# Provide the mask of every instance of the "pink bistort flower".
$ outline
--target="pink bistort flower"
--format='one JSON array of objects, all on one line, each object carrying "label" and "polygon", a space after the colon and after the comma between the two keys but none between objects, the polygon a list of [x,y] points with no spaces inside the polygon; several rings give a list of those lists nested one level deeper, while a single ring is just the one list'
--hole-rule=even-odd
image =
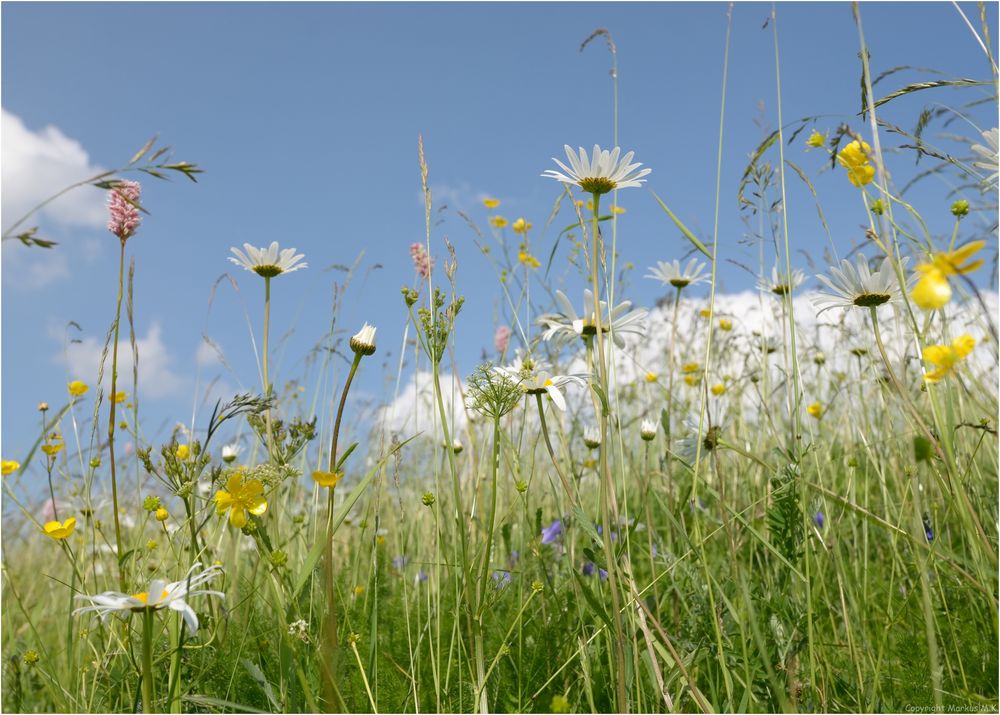
[{"label": "pink bistort flower", "polygon": [[421,278],[426,279],[430,276],[431,271],[433,267],[433,261],[422,244],[416,242],[410,245],[410,252],[414,267]]},{"label": "pink bistort flower", "polygon": [[124,241],[131,237],[140,224],[140,212],[136,205],[140,199],[141,187],[137,181],[122,180],[116,183],[115,188],[111,190],[108,199],[109,220],[107,226],[109,231]]},{"label": "pink bistort flower", "polygon": [[497,351],[502,354],[506,352],[512,332],[510,328],[505,325],[501,325],[496,329],[494,337],[494,343]]}]

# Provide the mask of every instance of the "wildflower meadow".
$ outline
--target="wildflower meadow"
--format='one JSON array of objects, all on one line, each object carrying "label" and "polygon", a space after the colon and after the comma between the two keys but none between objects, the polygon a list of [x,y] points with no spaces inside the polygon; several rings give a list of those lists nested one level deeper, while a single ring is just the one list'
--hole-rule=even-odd
[{"label": "wildflower meadow", "polygon": [[[885,66],[866,23],[867,3],[828,6],[849,21],[852,63],[837,67],[856,95],[834,114],[788,115],[782,5],[651,5],[640,12],[688,12],[713,25],[719,43],[702,49],[704,103],[679,109],[712,129],[703,147],[705,214],[675,197],[694,175],[671,158],[685,137],[668,129],[637,146],[628,138],[629,94],[666,91],[631,80],[611,10],[606,26],[547,49],[599,59],[603,74],[558,120],[566,138],[534,157],[484,138],[491,159],[511,166],[520,186],[497,186],[469,201],[438,196],[436,150],[449,136],[429,128],[406,137],[407,154],[369,147],[385,177],[402,171],[414,196],[366,216],[375,239],[337,228],[363,195],[381,188],[359,180],[324,203],[323,239],[305,243],[296,204],[311,183],[268,171],[268,149],[248,146],[259,181],[288,196],[277,233],[198,231],[207,215],[184,205],[210,186],[217,163],[186,160],[162,138],[112,147],[120,163],[76,182],[48,183],[24,212],[3,215],[4,262],[36,260],[55,267],[75,240],[45,212],[72,199],[100,225],[101,280],[74,257],[58,277],[72,321],[64,330],[66,378],[28,384],[10,362],[25,349],[5,327],[2,586],[2,709],[11,712],[995,712],[998,707],[998,153],[995,7],[931,4],[958,27],[975,62],[961,78],[930,68]],[[745,12],[769,49],[760,83],[773,95],[751,143],[731,140],[735,17]],[[186,335],[221,378],[207,385],[170,377],[164,344],[143,332],[147,315],[187,293],[211,296],[203,313],[176,308],[163,334]],[[149,236],[172,211],[198,243],[152,256]],[[4,271],[4,316],[34,309],[15,285],[30,270]],[[379,234],[379,221],[397,210],[408,218],[408,234]],[[4,171],[4,192],[14,191],[32,166]],[[207,112],[196,117],[210,144],[223,138]],[[728,215],[742,222],[738,242],[720,234]],[[243,102],[239,71],[218,84]],[[242,209],[263,222],[271,207],[248,199]],[[196,264],[221,276],[213,285],[192,281]],[[629,220],[642,209],[657,229],[638,231]],[[166,414],[155,402],[170,398],[195,405]],[[287,110],[289,142],[306,101]],[[461,9],[518,13],[528,8],[502,4]],[[295,311],[308,279],[323,287]],[[333,161],[323,171],[350,174],[353,163]],[[300,352],[292,333],[320,336]],[[222,6],[220,17],[238,20],[242,5]],[[233,331],[218,338],[210,319]]]}]

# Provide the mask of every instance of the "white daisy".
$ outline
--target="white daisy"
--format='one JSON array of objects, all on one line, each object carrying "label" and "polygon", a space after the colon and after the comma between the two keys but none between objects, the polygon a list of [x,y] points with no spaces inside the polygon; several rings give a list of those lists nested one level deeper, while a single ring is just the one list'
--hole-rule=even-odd
[{"label": "white daisy", "polygon": [[649,267],[650,273],[643,277],[660,280],[664,285],[668,284],[679,289],[710,280],[710,276],[703,273],[706,267],[706,263],[699,263],[696,258],[692,258],[682,270],[680,263],[676,258],[673,262],[658,261],[656,267]]},{"label": "white daisy", "polygon": [[640,436],[643,441],[650,441],[655,438],[657,431],[657,425],[653,420],[643,419],[640,425]]},{"label": "white daisy", "polygon": [[566,411],[566,402],[560,388],[568,384],[586,385],[587,375],[582,374],[564,375],[553,375],[548,365],[542,361],[537,361],[529,357],[525,358],[518,354],[510,366],[500,366],[493,369],[517,381],[527,395],[538,395],[546,393],[551,397],[557,408],[562,411]]},{"label": "white daisy", "polygon": [[247,243],[243,244],[245,253],[234,247],[230,248],[235,257],[228,257],[231,262],[266,278],[272,278],[281,274],[308,267],[306,263],[300,262],[304,258],[304,254],[296,254],[296,249],[292,248],[281,250],[276,240],[267,248],[256,248]]},{"label": "white daisy", "polygon": [[234,462],[242,450],[242,448],[237,442],[232,444],[224,445],[221,450],[221,458],[226,464]]},{"label": "white daisy", "polygon": [[557,159],[552,158],[563,171],[547,170],[541,175],[568,184],[577,185],[585,191],[594,194],[604,194],[616,189],[641,186],[644,177],[652,172],[649,168],[638,170],[642,163],[630,163],[635,153],[630,151],[619,160],[620,148],[616,146],[612,151],[602,150],[596,143],[593,148],[592,157],[588,158],[585,150],[581,147],[578,154],[567,144],[564,148],[570,166],[568,167]]},{"label": "white daisy", "polygon": [[702,459],[719,447],[726,421],[726,410],[720,410],[718,418],[713,421],[709,415],[699,425],[699,419],[695,417],[689,417],[684,420],[687,434],[677,442],[677,455],[686,462],[693,464],[697,457],[699,446]]},{"label": "white daisy", "polygon": [[[830,268],[832,278],[822,275],[817,276],[818,280],[828,287],[832,293],[819,293],[812,299],[820,314],[832,308],[842,308],[846,310],[853,307],[872,308],[887,304],[895,304],[901,300],[901,289],[889,257],[884,258],[878,270],[873,273],[869,268],[867,261],[863,256],[859,256],[856,265],[846,259],[842,260],[840,268]],[[907,259],[903,258],[901,268],[905,271]]]},{"label": "white daisy", "polygon": [[779,272],[777,266],[772,267],[770,281],[765,277],[760,278],[757,285],[759,290],[772,293],[780,298],[790,294],[804,282],[806,277],[803,271],[797,269],[793,269],[790,276],[783,271]]},{"label": "white daisy", "polygon": [[219,566],[212,566],[195,575],[192,572],[202,564],[195,564],[189,571],[185,580],[169,583],[159,579],[152,581],[146,591],[130,595],[114,591],[108,591],[94,596],[80,595],[76,599],[89,601],[92,605],[82,607],[73,611],[74,615],[91,611],[96,611],[103,621],[112,613],[140,613],[149,610],[160,610],[166,608],[180,612],[192,636],[196,633],[198,626],[198,618],[194,611],[185,601],[187,597],[204,595],[224,597],[223,592],[192,589],[223,573]]},{"label": "white daisy", "polygon": [[981,133],[986,145],[975,144],[971,145],[971,150],[977,154],[982,159],[972,162],[974,166],[987,172],[987,177],[982,181],[983,189],[996,188],[1000,172],[998,154],[998,128],[993,128]]},{"label": "white daisy", "polygon": [[[584,291],[584,316],[578,315],[567,297],[560,291],[556,291],[556,299],[561,309],[561,313],[552,313],[539,316],[538,322],[546,327],[543,339],[552,341],[560,348],[581,337],[589,337],[596,334],[596,313],[593,293],[588,289]],[[602,333],[611,332],[615,343],[620,349],[624,347],[623,335],[627,333],[639,335],[645,335],[644,319],[648,313],[645,309],[630,310],[631,302],[625,301],[617,305],[609,313],[606,301],[600,301]]]}]

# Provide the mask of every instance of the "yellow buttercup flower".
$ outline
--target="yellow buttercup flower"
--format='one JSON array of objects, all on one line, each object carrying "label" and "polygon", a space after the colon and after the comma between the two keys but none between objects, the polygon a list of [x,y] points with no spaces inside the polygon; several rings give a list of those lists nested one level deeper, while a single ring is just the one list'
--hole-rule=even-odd
[{"label": "yellow buttercup flower", "polygon": [[700,365],[695,362],[685,363],[682,367],[682,372],[685,374],[690,374],[698,372],[700,369]]},{"label": "yellow buttercup flower", "polygon": [[60,435],[53,433],[48,438],[45,444],[41,445],[42,450],[48,457],[55,457],[64,447],[64,440]]},{"label": "yellow buttercup flower", "polygon": [[226,490],[219,490],[214,497],[218,514],[223,514],[228,510],[230,511],[229,520],[231,525],[237,528],[241,528],[247,523],[247,512],[257,516],[263,515],[267,509],[267,503],[263,495],[264,488],[261,480],[253,479],[244,482],[242,472],[235,472],[227,479]]},{"label": "yellow buttercup flower", "polygon": [[925,347],[923,351],[923,359],[937,367],[925,375],[925,381],[933,383],[939,382],[953,372],[958,363],[965,359],[975,346],[975,341],[970,335],[966,334],[956,339],[949,345],[930,345]]},{"label": "yellow buttercup flower", "polygon": [[[953,251],[932,254],[932,266],[945,275],[967,274],[977,269],[983,265],[983,259],[978,259],[970,262],[970,258],[987,244],[984,240],[979,240],[967,244]],[[927,264],[922,264],[916,268],[923,272]]]},{"label": "yellow buttercup flower", "polygon": [[518,259],[521,264],[531,268],[539,268],[540,264],[539,260],[525,250],[520,250],[518,254]]},{"label": "yellow buttercup flower", "polygon": [[733,323],[727,319],[723,318],[719,320],[719,328],[724,331],[732,331]]},{"label": "yellow buttercup flower", "polygon": [[162,522],[166,521],[169,517],[169,513],[166,508],[161,506],[162,507],[157,508],[154,514],[157,521]]},{"label": "yellow buttercup flower", "polygon": [[624,207],[618,206],[613,206],[612,209],[612,213],[616,215],[620,215],[626,213],[626,209]]},{"label": "yellow buttercup flower", "polygon": [[812,132],[806,141],[807,146],[814,148],[819,148],[825,145],[826,140],[826,136],[813,128]]},{"label": "yellow buttercup flower", "polygon": [[712,311],[709,309],[701,309],[699,313],[702,318],[705,318],[710,319],[712,316]]},{"label": "yellow buttercup flower", "polygon": [[725,393],[727,387],[723,383],[719,383],[711,386],[711,391],[714,395],[719,396]]},{"label": "yellow buttercup flower", "polygon": [[924,310],[935,310],[941,308],[951,300],[952,290],[943,272],[931,264],[922,264],[916,269],[924,274],[917,282],[912,291],[911,296],[916,304]]},{"label": "yellow buttercup flower", "polygon": [[816,419],[821,419],[824,413],[824,409],[822,405],[819,401],[817,401],[807,406],[806,410],[809,415]]},{"label": "yellow buttercup flower", "polygon": [[68,383],[68,390],[72,396],[77,397],[84,395],[89,390],[89,386],[81,381],[77,380]]},{"label": "yellow buttercup flower", "polygon": [[500,229],[506,227],[508,224],[508,220],[500,215],[490,216],[489,220],[490,224],[495,228]]},{"label": "yellow buttercup flower", "polygon": [[357,585],[354,589],[354,593],[359,596],[364,593],[365,589],[366,588],[362,585]]},{"label": "yellow buttercup flower", "polygon": [[114,393],[114,403],[119,404],[123,402],[127,399],[127,394],[123,391]]},{"label": "yellow buttercup flower", "polygon": [[64,522],[54,521],[45,522],[43,530],[46,535],[55,540],[62,540],[68,538],[74,531],[76,523],[76,517],[69,517]]},{"label": "yellow buttercup flower", "polygon": [[190,449],[189,445],[185,444],[181,444],[177,446],[175,453],[176,460],[182,461],[186,460],[190,455]]},{"label": "yellow buttercup flower", "polygon": [[689,386],[696,386],[700,381],[700,375],[693,374],[689,374],[684,376],[684,382]]},{"label": "yellow buttercup flower", "polygon": [[647,383],[653,383],[657,381],[658,377],[656,373],[650,372],[645,373],[645,379]]},{"label": "yellow buttercup flower", "polygon": [[867,143],[855,140],[846,145],[837,155],[838,162],[847,169],[849,179],[852,184],[859,188],[871,182],[875,174],[875,168],[870,164],[871,148]]},{"label": "yellow buttercup flower", "polygon": [[512,225],[512,230],[516,233],[527,233],[534,225],[527,221],[523,217],[519,217]]},{"label": "yellow buttercup flower", "polygon": [[482,201],[485,207],[489,209],[493,209],[497,208],[500,204],[499,200],[492,198],[484,198]]},{"label": "yellow buttercup flower", "polygon": [[0,471],[2,471],[2,476],[7,476],[18,470],[21,466],[19,462],[12,460],[2,460],[0,463]]},{"label": "yellow buttercup flower", "polygon": [[345,472],[333,472],[317,470],[312,472],[312,478],[319,486],[328,488],[333,487],[343,478]]}]

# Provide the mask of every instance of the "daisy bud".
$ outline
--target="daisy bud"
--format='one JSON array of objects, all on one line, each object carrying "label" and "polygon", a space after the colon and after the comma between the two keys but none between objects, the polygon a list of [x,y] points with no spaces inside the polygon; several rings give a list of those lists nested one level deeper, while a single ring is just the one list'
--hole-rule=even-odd
[{"label": "daisy bud", "polygon": [[44,413],[45,412],[49,409],[49,404],[43,401],[38,403],[38,410]]},{"label": "daisy bud", "polygon": [[358,354],[368,356],[374,354],[376,350],[375,339],[376,328],[370,325],[366,322],[358,333],[351,338],[350,342],[350,346],[353,351]]},{"label": "daisy bud", "polygon": [[601,443],[601,435],[597,428],[591,427],[585,430],[583,438],[584,443],[588,448],[593,449],[600,447]]},{"label": "daisy bud", "polygon": [[641,422],[640,433],[641,439],[644,441],[651,441],[656,437],[657,428],[656,423],[651,420],[644,420]]},{"label": "daisy bud", "polygon": [[240,451],[240,447],[234,443],[230,445],[225,445],[222,447],[221,454],[222,460],[226,463],[232,463],[237,457]]}]

